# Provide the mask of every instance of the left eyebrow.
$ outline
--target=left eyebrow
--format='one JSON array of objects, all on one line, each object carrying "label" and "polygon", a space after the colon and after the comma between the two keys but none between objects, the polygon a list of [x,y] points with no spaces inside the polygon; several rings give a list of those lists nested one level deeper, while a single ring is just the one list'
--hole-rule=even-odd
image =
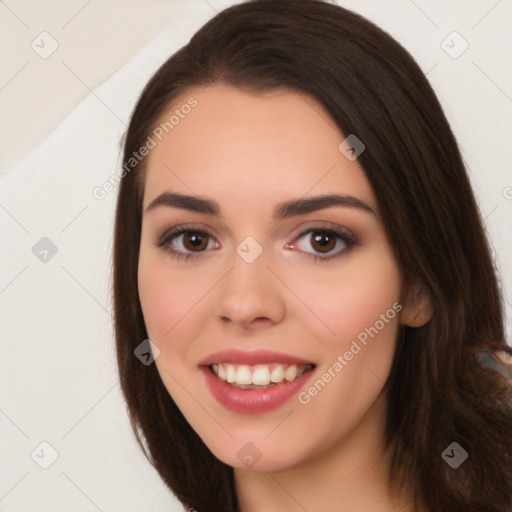
[{"label": "left eyebrow", "polygon": [[[374,211],[370,206],[354,196],[334,194],[328,194],[304,198],[294,199],[278,203],[274,211],[273,216],[273,220],[281,220],[295,216],[302,215],[333,206],[338,206],[356,208],[367,212],[376,215]],[[192,196],[169,192],[165,192],[160,195],[150,202],[145,211],[147,212],[161,206],[175,207],[201,213],[210,214],[222,218],[219,205],[216,201],[196,196]]]},{"label": "left eyebrow", "polygon": [[333,206],[339,206],[357,208],[375,215],[374,210],[368,205],[356,197],[348,195],[328,194],[292,200],[279,203],[276,207],[273,217],[274,220],[279,220],[298,215],[302,215]]}]

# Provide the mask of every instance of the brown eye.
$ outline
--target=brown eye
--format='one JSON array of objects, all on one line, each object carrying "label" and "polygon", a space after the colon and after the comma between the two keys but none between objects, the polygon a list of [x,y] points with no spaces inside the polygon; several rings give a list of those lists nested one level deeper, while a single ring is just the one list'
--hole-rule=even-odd
[{"label": "brown eye", "polygon": [[158,246],[162,247],[174,257],[187,259],[199,254],[218,245],[212,235],[205,231],[196,229],[176,227],[168,231],[162,236],[158,242]]},{"label": "brown eye", "polygon": [[336,245],[336,237],[327,232],[319,231],[311,232],[311,246],[318,252],[322,253],[326,253],[332,250]]},{"label": "brown eye", "polygon": [[356,245],[357,241],[351,233],[339,231],[328,228],[323,229],[319,228],[310,228],[303,231],[298,238],[298,243],[292,243],[291,248],[297,248],[311,258],[318,260],[328,260],[341,256],[352,248],[352,246]]},{"label": "brown eye", "polygon": [[207,247],[208,243],[207,236],[205,236],[201,232],[195,231],[190,231],[183,234],[183,245],[186,250],[195,251],[202,251]]}]

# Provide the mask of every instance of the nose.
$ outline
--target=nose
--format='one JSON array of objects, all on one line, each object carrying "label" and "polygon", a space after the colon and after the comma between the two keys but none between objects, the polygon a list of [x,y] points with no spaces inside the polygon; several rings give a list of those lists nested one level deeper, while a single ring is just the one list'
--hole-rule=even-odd
[{"label": "nose", "polygon": [[215,311],[218,318],[225,324],[244,329],[250,329],[259,326],[271,326],[279,323],[286,317],[286,307],[283,286],[267,266],[266,259],[264,253],[251,263],[247,262],[236,253],[233,262],[233,266],[219,284],[217,291]]}]

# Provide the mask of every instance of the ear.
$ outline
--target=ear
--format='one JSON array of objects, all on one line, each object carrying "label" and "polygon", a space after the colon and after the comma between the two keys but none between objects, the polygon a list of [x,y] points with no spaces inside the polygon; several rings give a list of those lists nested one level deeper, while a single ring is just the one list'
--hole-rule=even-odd
[{"label": "ear", "polygon": [[400,320],[401,324],[413,327],[420,327],[428,323],[432,317],[434,312],[430,295],[427,289],[422,283],[417,281],[416,283],[410,286],[402,303],[403,307],[400,313]]}]

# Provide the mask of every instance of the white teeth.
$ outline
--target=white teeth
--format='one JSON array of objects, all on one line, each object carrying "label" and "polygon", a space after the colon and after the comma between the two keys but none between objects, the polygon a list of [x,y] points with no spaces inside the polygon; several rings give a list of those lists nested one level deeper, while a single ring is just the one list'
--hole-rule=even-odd
[{"label": "white teeth", "polygon": [[226,374],[227,382],[232,383],[236,382],[236,376],[237,374],[236,369],[234,365],[224,365],[226,369]]},{"label": "white teeth", "polygon": [[257,365],[253,371],[252,376],[252,384],[257,385],[266,385],[270,384],[271,378],[269,367],[265,365]]},{"label": "white teeth", "polygon": [[216,364],[211,366],[212,371],[221,379],[229,383],[242,386],[272,386],[285,381],[292,381],[301,376],[310,369],[312,369],[312,365],[280,364],[282,363],[261,364],[252,366],[246,365],[239,365],[227,363]]},{"label": "white teeth", "polygon": [[252,376],[250,367],[247,365],[240,365],[237,370],[236,373],[236,383],[239,384],[243,384],[247,385],[252,384]]},{"label": "white teeth", "polygon": [[283,381],[284,379],[284,369],[283,365],[278,364],[280,365],[276,365],[274,369],[272,370],[270,378],[271,382],[275,383],[279,383]]},{"label": "white teeth", "polygon": [[290,365],[286,370],[284,374],[284,378],[288,381],[290,381],[294,380],[297,376],[297,366],[295,365]]}]

